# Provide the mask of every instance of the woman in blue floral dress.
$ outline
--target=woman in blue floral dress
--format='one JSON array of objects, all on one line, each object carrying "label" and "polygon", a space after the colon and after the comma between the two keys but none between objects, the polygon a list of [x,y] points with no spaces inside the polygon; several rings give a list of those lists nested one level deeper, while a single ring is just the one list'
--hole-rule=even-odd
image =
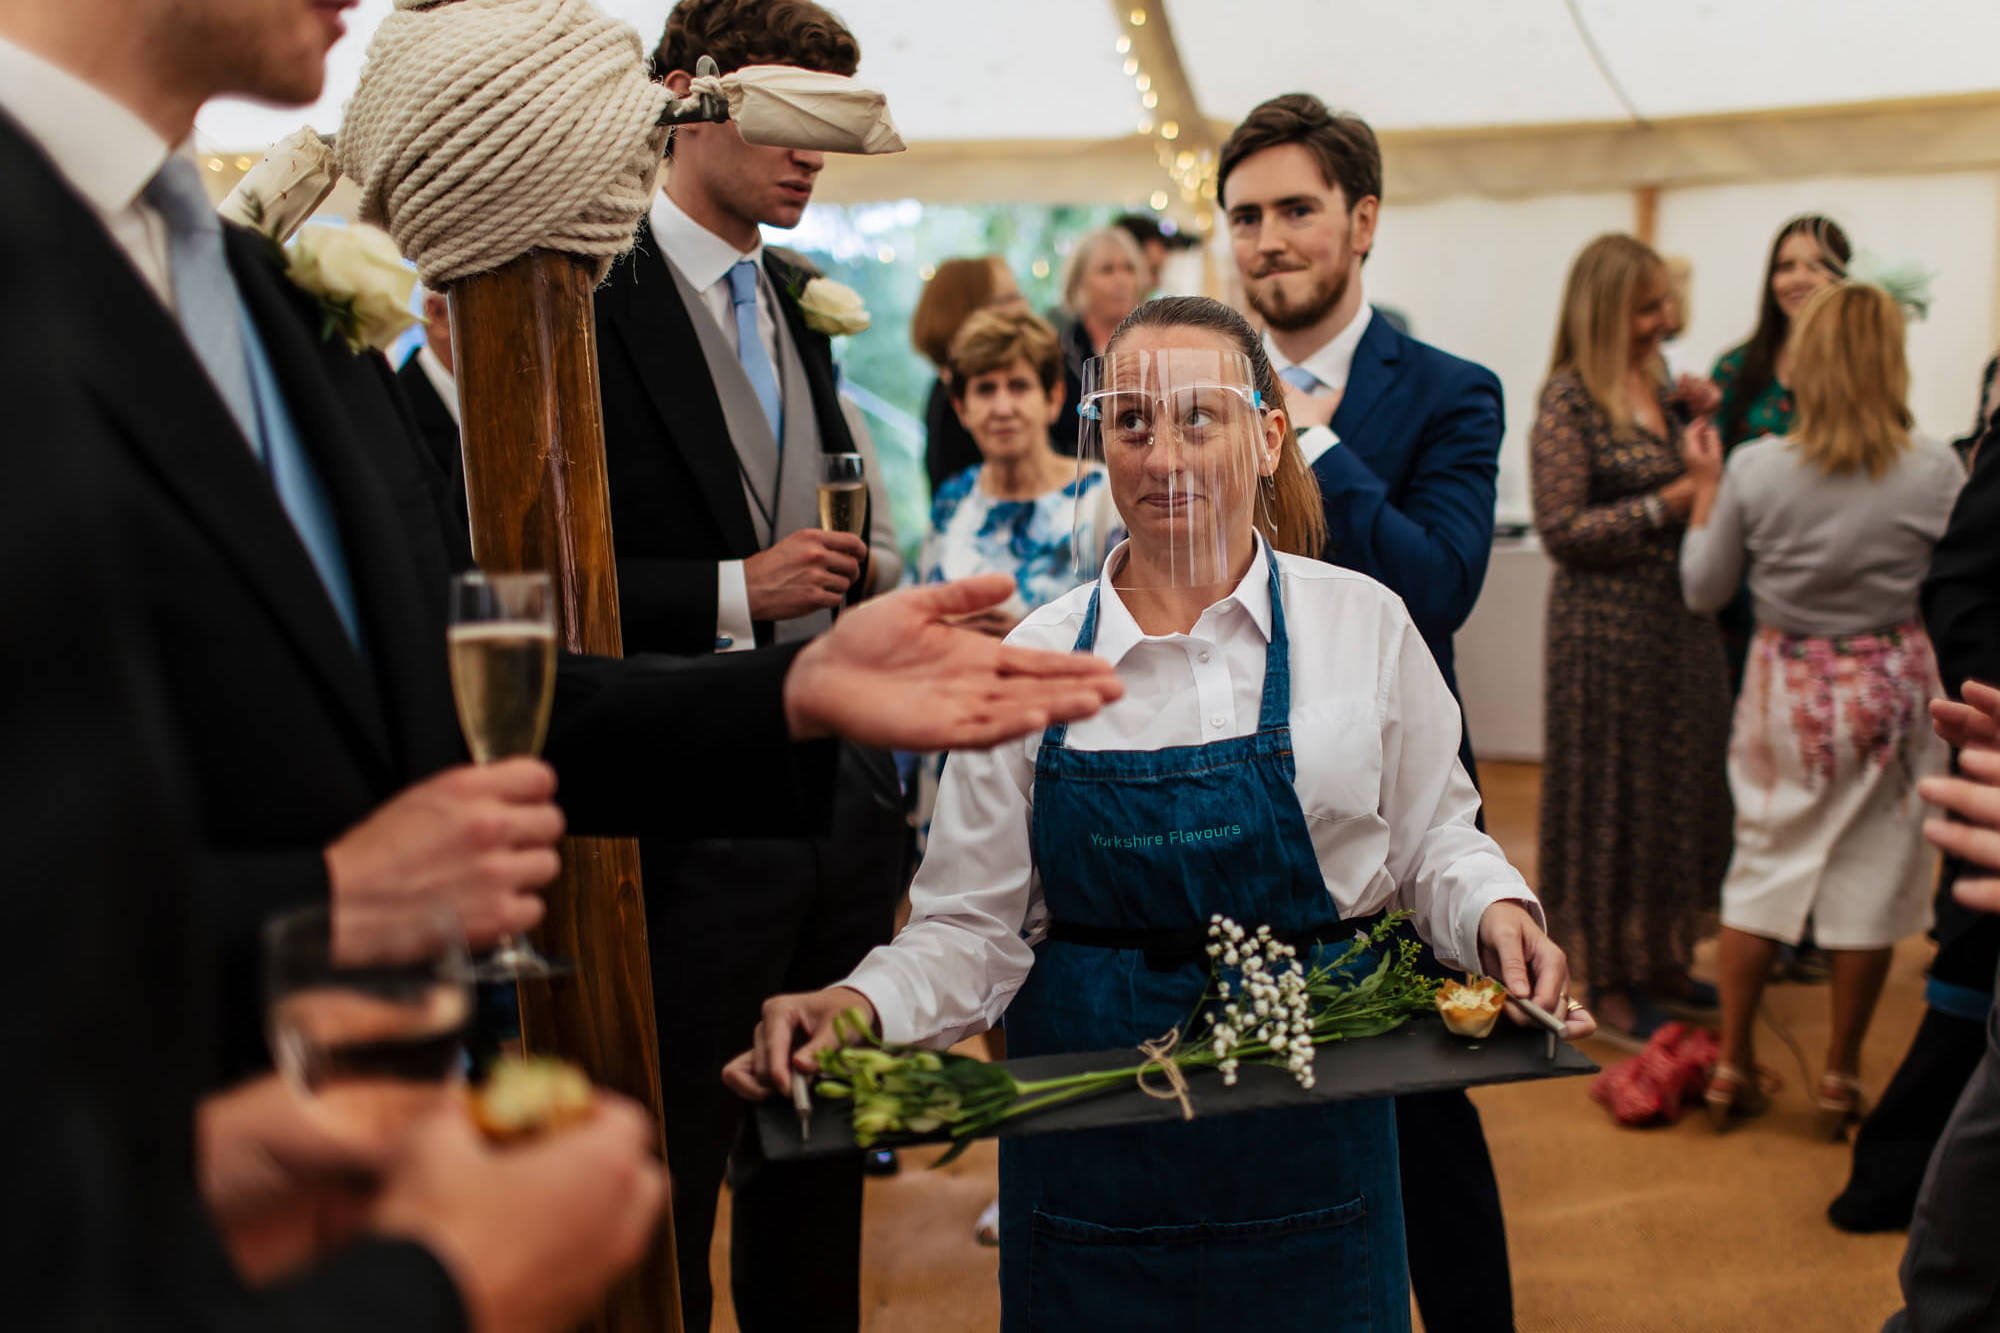
[{"label": "woman in blue floral dress", "polygon": [[974,627],[1003,637],[1029,612],[1096,576],[1103,550],[1077,550],[1075,532],[1106,533],[1117,523],[1100,521],[1112,504],[1102,470],[1085,470],[1050,447],[1049,432],[1063,402],[1062,353],[1053,328],[1027,312],[989,309],[971,316],[951,344],[949,363],[952,406],[978,447],[983,461],[945,480],[934,497],[931,527],[910,577],[916,582],[936,582],[1001,571],[1015,578],[1016,594],[1010,601],[975,618]]}]

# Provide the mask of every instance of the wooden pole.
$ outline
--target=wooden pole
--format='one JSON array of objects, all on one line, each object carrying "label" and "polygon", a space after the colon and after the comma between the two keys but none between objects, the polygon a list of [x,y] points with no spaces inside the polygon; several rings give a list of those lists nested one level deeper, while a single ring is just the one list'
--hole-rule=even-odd
[{"label": "wooden pole", "polygon": [[[449,291],[455,367],[461,402],[461,433],[475,556],[487,571],[548,570],[555,585],[559,634],[568,650],[618,657],[622,648],[594,331],[592,262],[563,254],[535,251],[494,271],[460,280]],[[639,1101],[662,1123],[658,1049],[637,842],[629,840],[569,838],[562,847],[564,874],[545,894],[548,910],[536,942],[546,953],[575,963],[573,976],[519,986],[524,1044],[530,1052],[557,1054],[581,1065],[596,1082]],[[608,1333],[679,1333],[682,1327],[671,1214],[667,1214],[640,1269],[613,1290],[596,1326]]]},{"label": "wooden pole", "polygon": [[1636,188],[1633,193],[1634,205],[1634,236],[1648,246],[1656,245],[1660,190],[1657,185],[1644,185]]}]

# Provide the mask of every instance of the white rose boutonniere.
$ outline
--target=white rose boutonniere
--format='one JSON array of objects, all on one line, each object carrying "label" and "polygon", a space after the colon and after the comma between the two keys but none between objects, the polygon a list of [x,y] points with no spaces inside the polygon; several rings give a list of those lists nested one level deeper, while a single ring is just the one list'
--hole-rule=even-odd
[{"label": "white rose boutonniere", "polygon": [[323,313],[322,337],[341,336],[354,353],[367,348],[385,349],[406,330],[420,322],[409,308],[417,276],[404,262],[393,240],[383,230],[363,224],[348,225],[308,224],[286,250],[287,274],[294,283],[317,300]]},{"label": "white rose boutonniere", "polygon": [[860,295],[845,284],[822,277],[815,277],[809,281],[797,295],[797,300],[808,328],[831,337],[858,333],[870,327],[871,317]]}]

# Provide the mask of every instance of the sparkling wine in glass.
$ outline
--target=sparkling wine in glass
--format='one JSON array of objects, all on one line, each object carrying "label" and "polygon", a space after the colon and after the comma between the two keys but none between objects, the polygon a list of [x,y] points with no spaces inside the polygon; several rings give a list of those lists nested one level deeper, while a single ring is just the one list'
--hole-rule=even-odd
[{"label": "sparkling wine in glass", "polygon": [[[817,492],[819,527],[826,530],[848,533],[867,541],[870,523],[870,499],[862,454],[851,453],[825,453],[821,455],[821,474]],[[868,576],[867,560],[864,556],[861,569],[845,598],[848,605],[859,601],[864,592]]]},{"label": "sparkling wine in glass", "polygon": [[387,900],[306,907],[272,919],[264,930],[267,1033],[278,1070],[319,1112],[356,1130],[391,1131],[435,1107],[464,1077],[466,1039],[472,1014],[472,971],[458,923],[448,908],[434,899]]},{"label": "sparkling wine in glass", "polygon": [[[462,731],[475,763],[487,763],[513,756],[539,754],[546,736],[555,684],[555,631],[553,587],[545,572],[490,574],[474,571],[453,577],[447,645],[451,682]],[[525,935],[508,935],[477,967],[481,981],[542,979],[567,973],[568,964],[545,958]]]}]

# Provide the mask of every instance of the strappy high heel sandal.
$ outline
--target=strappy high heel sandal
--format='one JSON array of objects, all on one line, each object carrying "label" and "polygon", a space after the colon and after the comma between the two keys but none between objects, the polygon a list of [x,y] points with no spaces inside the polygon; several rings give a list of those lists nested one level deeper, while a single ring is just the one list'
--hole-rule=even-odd
[{"label": "strappy high heel sandal", "polygon": [[1712,1072],[1704,1096],[1704,1101],[1711,1124],[1716,1132],[1723,1132],[1736,1120],[1759,1116],[1770,1107],[1770,1096],[1763,1083],[1769,1076],[1763,1069],[1748,1073],[1729,1063],[1718,1063]]},{"label": "strappy high heel sandal", "polygon": [[1821,1075],[1816,1098],[1817,1125],[1820,1137],[1836,1142],[1845,1142],[1850,1127],[1859,1124],[1866,1114],[1866,1108],[1859,1080],[1855,1076],[1829,1071]]}]

